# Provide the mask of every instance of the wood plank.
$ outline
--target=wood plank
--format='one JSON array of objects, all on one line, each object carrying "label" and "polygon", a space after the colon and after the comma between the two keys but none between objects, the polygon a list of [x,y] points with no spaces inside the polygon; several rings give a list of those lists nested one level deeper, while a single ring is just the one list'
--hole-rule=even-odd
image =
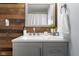
[{"label": "wood plank", "polygon": [[[24,9],[20,8],[22,9],[15,8],[17,9],[9,8],[11,9],[7,8],[0,8],[0,15],[5,15],[3,14],[8,15],[15,15],[13,14],[20,15],[24,15],[24,11],[25,13]],[[8,12],[7,13],[7,11],[8,11]]]},{"label": "wood plank", "polygon": [[18,37],[22,35],[22,33],[0,33],[0,38],[3,37],[14,37],[14,38]]},{"label": "wood plank", "polygon": [[0,48],[0,51],[12,51],[12,48]]},{"label": "wood plank", "polygon": [[0,56],[12,56],[12,51],[0,51]]},{"label": "wood plank", "polygon": [[12,44],[8,43],[9,44],[4,44],[0,45],[0,48],[12,48]]},{"label": "wood plank", "polygon": [[22,30],[23,30],[24,26],[24,24],[18,24],[16,25],[12,25],[8,26],[2,25],[1,24],[0,29],[12,29],[15,30],[13,29],[19,30],[17,29]]},{"label": "wood plank", "polygon": [[19,8],[24,8],[25,4],[23,3],[0,3],[0,8],[16,8],[14,9]]},{"label": "wood plank", "polygon": [[0,19],[24,19],[26,17],[23,15],[19,15],[13,14],[15,15],[11,14],[13,15],[1,15],[0,13]]}]

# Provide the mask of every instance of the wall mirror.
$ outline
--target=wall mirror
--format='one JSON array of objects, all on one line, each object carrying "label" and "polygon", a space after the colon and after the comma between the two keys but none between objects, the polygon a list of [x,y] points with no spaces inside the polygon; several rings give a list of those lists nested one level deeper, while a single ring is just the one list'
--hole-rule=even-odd
[{"label": "wall mirror", "polygon": [[55,27],[56,27],[56,19],[57,21],[56,16],[56,9],[55,11],[56,7],[56,4],[54,3],[52,4],[25,4],[25,26],[28,27],[52,27],[50,26]]}]

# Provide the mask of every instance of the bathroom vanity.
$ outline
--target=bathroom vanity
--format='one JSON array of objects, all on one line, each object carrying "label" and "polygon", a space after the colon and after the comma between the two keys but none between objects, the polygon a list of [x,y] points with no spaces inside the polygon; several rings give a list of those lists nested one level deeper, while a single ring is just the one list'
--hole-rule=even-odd
[{"label": "bathroom vanity", "polygon": [[[26,4],[25,20],[25,26],[27,30],[26,34],[27,33],[31,33],[34,35],[24,35],[19,37],[12,40],[13,54],[13,56],[67,56],[69,55],[68,51],[69,53],[68,49],[69,39],[69,35],[64,34],[66,33],[69,34],[69,32],[63,31],[63,29],[59,31],[56,31],[60,28],[56,26],[60,24],[57,24],[57,4],[40,4],[42,5],[38,4]],[[50,34],[50,36],[48,33],[57,33],[55,32],[59,32],[59,33],[58,37],[57,35]],[[49,27],[49,30],[46,31],[46,28],[44,31],[41,31],[40,30],[43,30],[43,27],[45,27],[48,29]],[[43,33],[43,36],[42,34],[38,35],[34,34],[36,33]],[[49,35],[46,35],[45,30],[47,33]],[[55,31],[51,30],[51,29],[55,29]],[[36,29],[39,29],[39,31],[37,31]],[[64,28],[66,29],[66,25]],[[28,27],[30,28],[28,31]],[[42,27],[41,29],[38,28]],[[62,27],[61,25],[60,27]]]},{"label": "bathroom vanity", "polygon": [[16,56],[67,56],[68,54],[68,41],[66,40],[67,39],[59,36],[53,37],[55,36],[53,36],[49,38],[48,37],[44,38],[44,36],[37,36],[33,37],[35,36],[29,37],[25,36],[27,37],[24,36],[22,36],[17,38],[13,40],[12,39],[13,45],[13,55]]}]

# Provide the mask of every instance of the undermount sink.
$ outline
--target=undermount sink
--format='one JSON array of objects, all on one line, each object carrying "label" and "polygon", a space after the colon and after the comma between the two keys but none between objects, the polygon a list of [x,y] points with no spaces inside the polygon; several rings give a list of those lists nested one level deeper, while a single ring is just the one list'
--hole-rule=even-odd
[{"label": "undermount sink", "polygon": [[39,39],[43,39],[43,37],[39,36],[32,36],[28,35],[30,36],[21,36],[21,38],[23,38],[25,40],[30,40],[33,39],[31,40]]},{"label": "undermount sink", "polygon": [[33,36],[29,35],[28,36],[22,35],[24,36],[19,37],[25,40],[52,40],[63,39],[63,37],[62,36],[58,36],[46,35],[31,35]]},{"label": "undermount sink", "polygon": [[61,36],[57,36],[47,35],[23,35],[19,37],[14,39],[14,40],[11,41],[14,42],[56,42],[54,41],[58,42],[62,41],[63,42],[68,40],[63,39],[65,38]]}]

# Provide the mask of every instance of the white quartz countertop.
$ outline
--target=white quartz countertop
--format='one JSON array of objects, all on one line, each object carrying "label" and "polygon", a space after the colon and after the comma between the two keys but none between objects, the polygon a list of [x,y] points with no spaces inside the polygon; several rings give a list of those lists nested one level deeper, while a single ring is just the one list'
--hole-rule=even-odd
[{"label": "white quartz countertop", "polygon": [[65,38],[61,36],[53,36],[49,35],[51,36],[21,36],[12,40],[12,42],[67,42],[69,41]]}]

